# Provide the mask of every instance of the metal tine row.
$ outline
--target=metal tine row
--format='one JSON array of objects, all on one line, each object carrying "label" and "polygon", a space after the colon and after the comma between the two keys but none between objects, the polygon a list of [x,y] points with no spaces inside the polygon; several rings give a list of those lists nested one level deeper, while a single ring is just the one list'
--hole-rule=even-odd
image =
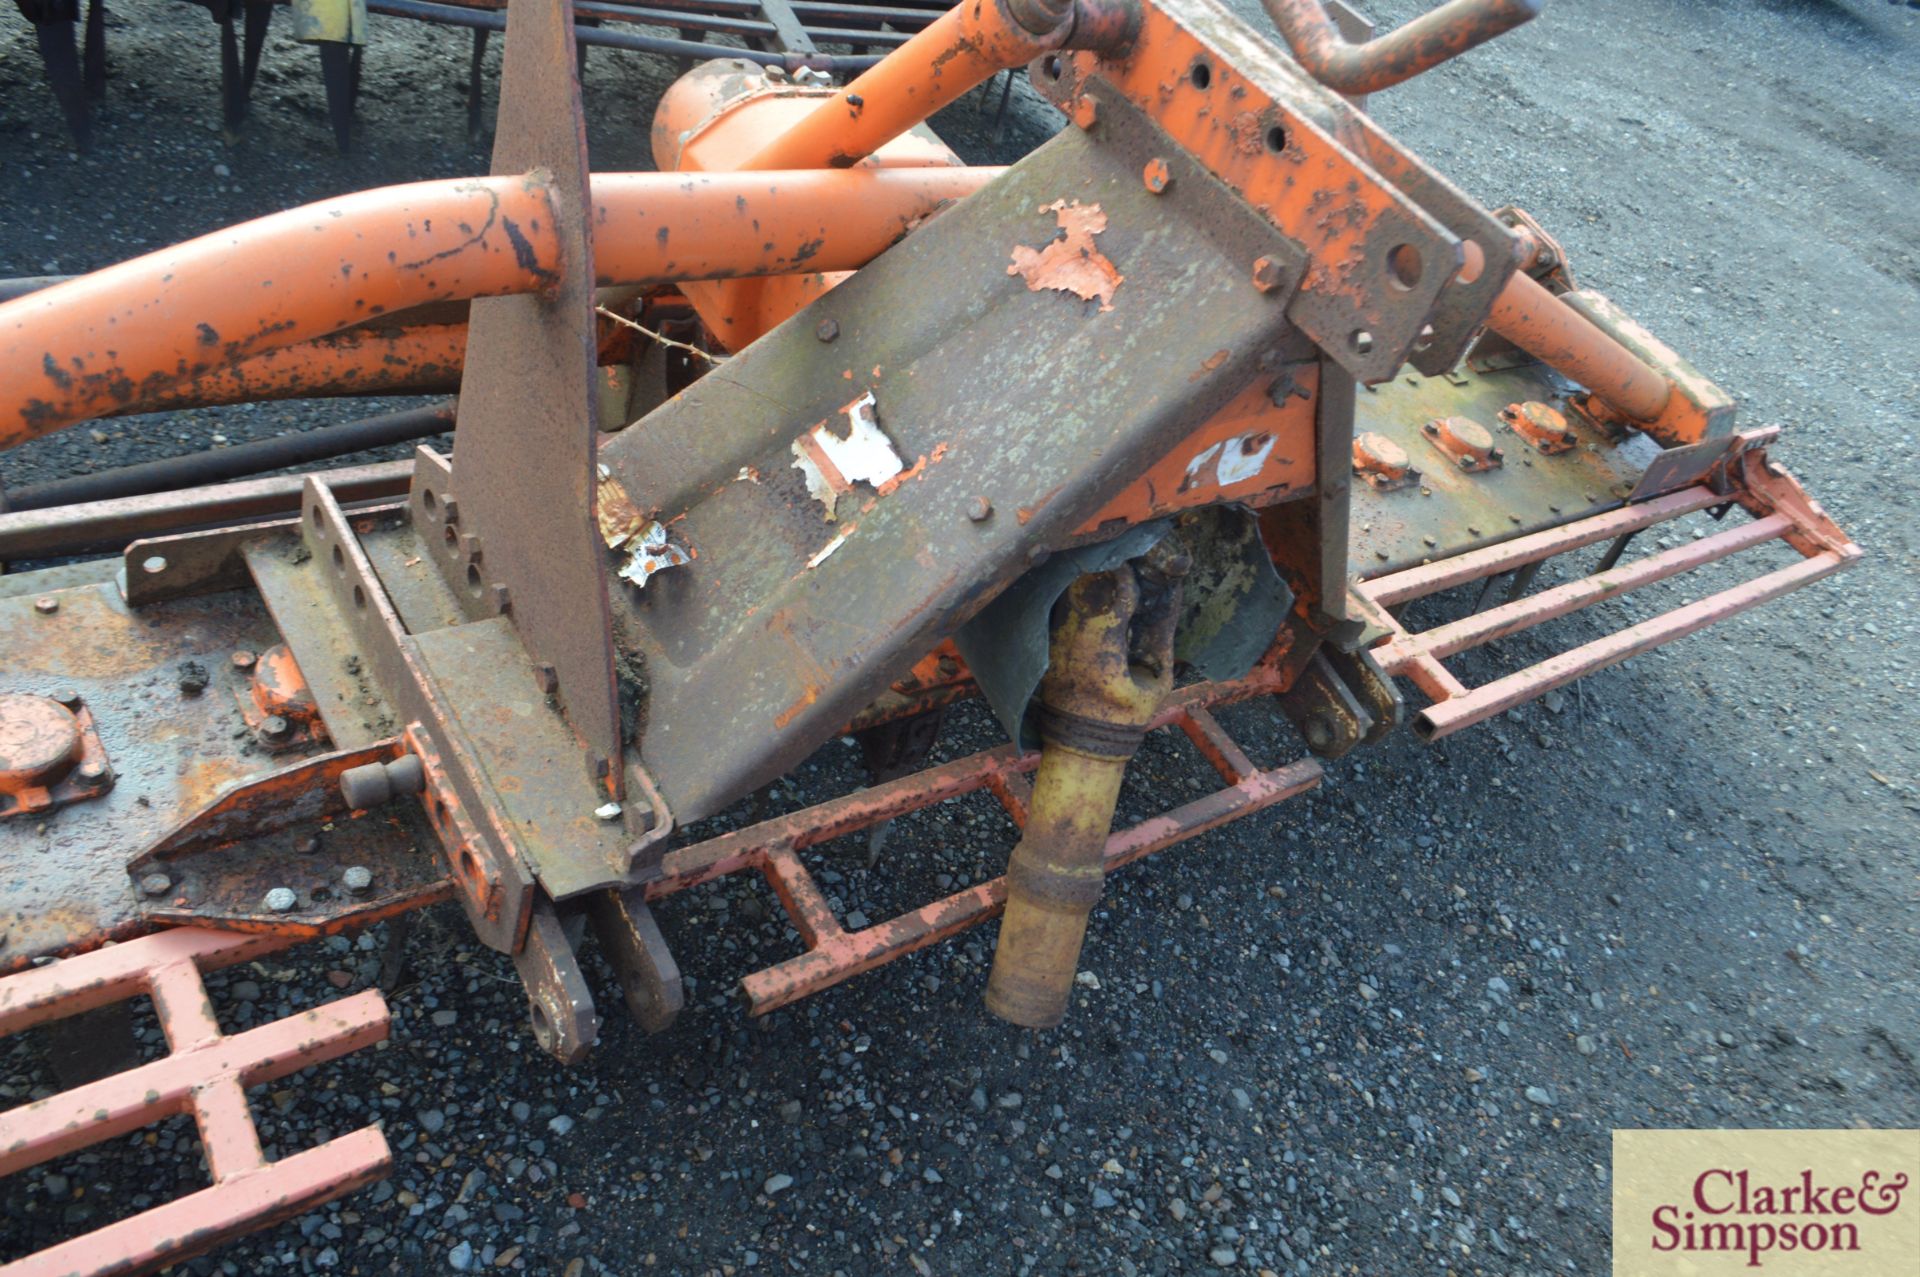
[{"label": "metal tine row", "polygon": [[[938,0],[898,0],[891,4],[866,4],[859,0],[659,0],[648,6],[608,0],[575,0],[577,57],[583,72],[590,46],[674,58],[684,70],[703,57],[739,57],[789,72],[808,70],[825,76],[864,69],[933,20],[948,6]],[[351,151],[368,13],[472,30],[466,128],[476,140],[485,128],[483,68],[491,35],[505,29],[503,0],[293,0],[296,38],[316,46],[330,127],[341,154]],[[76,149],[87,152],[93,136],[93,103],[105,96],[107,81],[105,0],[87,0],[83,26],[80,0],[15,0],[34,28],[46,78]],[[197,0],[219,29],[221,118],[230,140],[243,127],[277,0]],[[747,47],[707,44],[709,35],[737,36]],[[851,55],[822,54],[820,43],[848,45]],[[644,34],[630,27],[671,28],[673,37]]]}]

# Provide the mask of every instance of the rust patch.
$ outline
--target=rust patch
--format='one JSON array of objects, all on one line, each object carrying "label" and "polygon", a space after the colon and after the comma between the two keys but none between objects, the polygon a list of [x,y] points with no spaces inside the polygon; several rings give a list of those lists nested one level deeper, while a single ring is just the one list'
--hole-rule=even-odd
[{"label": "rust patch", "polygon": [[1094,244],[1094,237],[1106,229],[1107,217],[1098,204],[1084,204],[1063,199],[1042,207],[1039,211],[1054,213],[1059,230],[1054,239],[1039,251],[1021,244],[1013,248],[1007,275],[1024,277],[1030,291],[1049,289],[1070,292],[1085,300],[1099,299],[1101,312],[1112,311],[1112,298],[1125,277]]}]

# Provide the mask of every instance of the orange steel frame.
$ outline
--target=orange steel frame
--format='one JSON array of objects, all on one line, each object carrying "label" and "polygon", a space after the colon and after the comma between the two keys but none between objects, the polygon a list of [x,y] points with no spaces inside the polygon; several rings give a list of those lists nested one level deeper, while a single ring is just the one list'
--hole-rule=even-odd
[{"label": "orange steel frame", "polygon": [[[1388,206],[1360,197],[1331,219],[1317,174],[1346,172],[1342,145],[1309,129],[1261,142],[1198,95],[1213,67],[1195,32],[1149,0],[964,0],[843,88],[721,100],[691,77],[662,104],[656,158],[687,170],[592,177],[593,276],[599,284],[680,286],[724,343],[737,347],[799,309],[950,203],[992,182],[1001,170],[965,167],[934,141],[901,135],[997,72],[1036,61],[1041,76],[1099,69],[1168,136],[1311,253],[1309,283],[1334,290]],[[422,183],[343,197],[238,226],[0,305],[0,449],[100,416],[191,403],[409,385],[458,377],[466,328],[407,316],[436,303],[552,291],[565,273],[555,185],[540,172]],[[1479,553],[1360,583],[1353,604],[1380,636],[1379,669],[1408,676],[1438,702],[1419,719],[1422,732],[1439,736],[1575,676],[1850,564],[1859,552],[1755,447],[1671,495]],[[232,1235],[326,1200],[382,1173],[390,1156],[377,1130],[360,1131],[268,1167],[246,1110],[243,1088],[383,1037],[385,1004],[372,992],[322,1007],[314,1019],[223,1036],[208,1011],[200,973],[293,943],[294,936],[176,928],[0,982],[0,1033],[150,992],[174,1054],[143,1068],[0,1116],[0,1174],[38,1163],[174,1112],[199,1121],[215,1180],[213,1188],[7,1268],[7,1274],[133,1271],[181,1259]],[[764,1012],[998,915],[1006,890],[999,878],[874,926],[847,931],[798,857],[807,847],[982,788],[1022,824],[1035,755],[1009,745],[669,853],[639,894],[652,901],[738,871],[765,875],[802,936],[806,952],[744,980],[751,1010]],[[1274,501],[1345,477],[1316,473],[1316,432],[1328,389],[1311,373],[1292,396],[1260,377],[1080,530],[1083,537],[1210,500]],[[1450,261],[1407,264],[1406,277],[1469,280],[1490,269],[1512,269],[1485,318],[1492,331],[1589,389],[1608,409],[1672,446],[1702,439],[1707,420],[1666,374],[1520,269],[1526,237],[1516,235],[1511,263],[1469,243]],[[1806,555],[1804,563],[1486,688],[1467,689],[1440,662],[1467,647],[1777,537]],[[1182,689],[1153,724],[1178,729],[1222,776],[1222,790],[1109,837],[1108,870],[1308,789],[1321,774],[1312,760],[1262,769],[1225,733],[1209,707],[1289,689],[1310,651],[1286,631],[1245,679]],[[1750,506],[1755,523],[1425,634],[1410,633],[1386,610],[1399,602],[1731,499]],[[1532,15],[1527,0],[1457,0],[1388,41],[1351,49],[1329,35],[1315,0],[1266,0],[1305,63],[1350,92],[1384,87]],[[1249,436],[1272,437],[1284,465],[1254,488],[1182,496],[1187,457]],[[967,694],[966,672],[944,647],[916,666],[911,691],[874,723]],[[1075,123],[1088,128],[1101,106],[1089,95],[1074,106]],[[397,739],[371,753],[405,752]]]}]

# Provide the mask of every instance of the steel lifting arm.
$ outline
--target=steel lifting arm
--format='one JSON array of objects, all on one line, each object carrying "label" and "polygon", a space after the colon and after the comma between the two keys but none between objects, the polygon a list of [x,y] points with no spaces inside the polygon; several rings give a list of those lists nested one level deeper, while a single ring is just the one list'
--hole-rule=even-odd
[{"label": "steel lifting arm", "polygon": [[1366,94],[1399,84],[1535,18],[1542,10],[1543,0],[1452,0],[1386,35],[1358,45],[1347,43],[1319,0],[1261,0],[1301,65],[1321,83],[1344,94]]}]

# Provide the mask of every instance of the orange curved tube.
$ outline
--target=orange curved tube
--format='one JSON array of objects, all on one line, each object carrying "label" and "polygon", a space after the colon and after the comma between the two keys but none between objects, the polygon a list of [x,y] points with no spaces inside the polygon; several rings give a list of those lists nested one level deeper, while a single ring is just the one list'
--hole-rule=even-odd
[{"label": "orange curved tube", "polygon": [[945,203],[965,197],[1005,171],[998,167],[937,167],[767,173],[638,173],[593,175],[592,185],[596,208],[592,229],[597,281],[602,286],[661,283],[858,269]]},{"label": "orange curved tube", "polygon": [[1501,336],[1595,394],[1598,398],[1637,421],[1650,422],[1660,417],[1672,394],[1672,383],[1528,275],[1516,271],[1496,299],[1489,317],[1489,326]]},{"label": "orange curved tube", "polygon": [[[741,170],[848,168],[1002,70],[1018,67],[1064,42],[1072,27],[1073,6],[1034,15],[1033,21],[1051,21],[1050,30],[1031,32],[1013,14],[1008,0],[963,0],[834,94],[740,165]],[[1030,1],[1025,7],[1037,11],[1043,7]]]},{"label": "orange curved tube", "polygon": [[388,330],[356,328],[264,353],[173,385],[155,398],[123,409],[123,413],[143,413],[251,402],[366,394],[423,394],[456,391],[463,363],[468,328],[462,323]]},{"label": "orange curved tube", "polygon": [[[563,269],[552,233],[548,189],[534,179],[514,176],[420,183],[360,193],[248,222],[0,304],[0,450],[74,423],[151,402],[179,383],[386,314],[434,302],[541,290]],[[1001,169],[943,169],[778,174],[619,174],[594,177],[598,278],[608,283],[639,283],[855,268],[883,250],[916,220],[991,180]]]}]

